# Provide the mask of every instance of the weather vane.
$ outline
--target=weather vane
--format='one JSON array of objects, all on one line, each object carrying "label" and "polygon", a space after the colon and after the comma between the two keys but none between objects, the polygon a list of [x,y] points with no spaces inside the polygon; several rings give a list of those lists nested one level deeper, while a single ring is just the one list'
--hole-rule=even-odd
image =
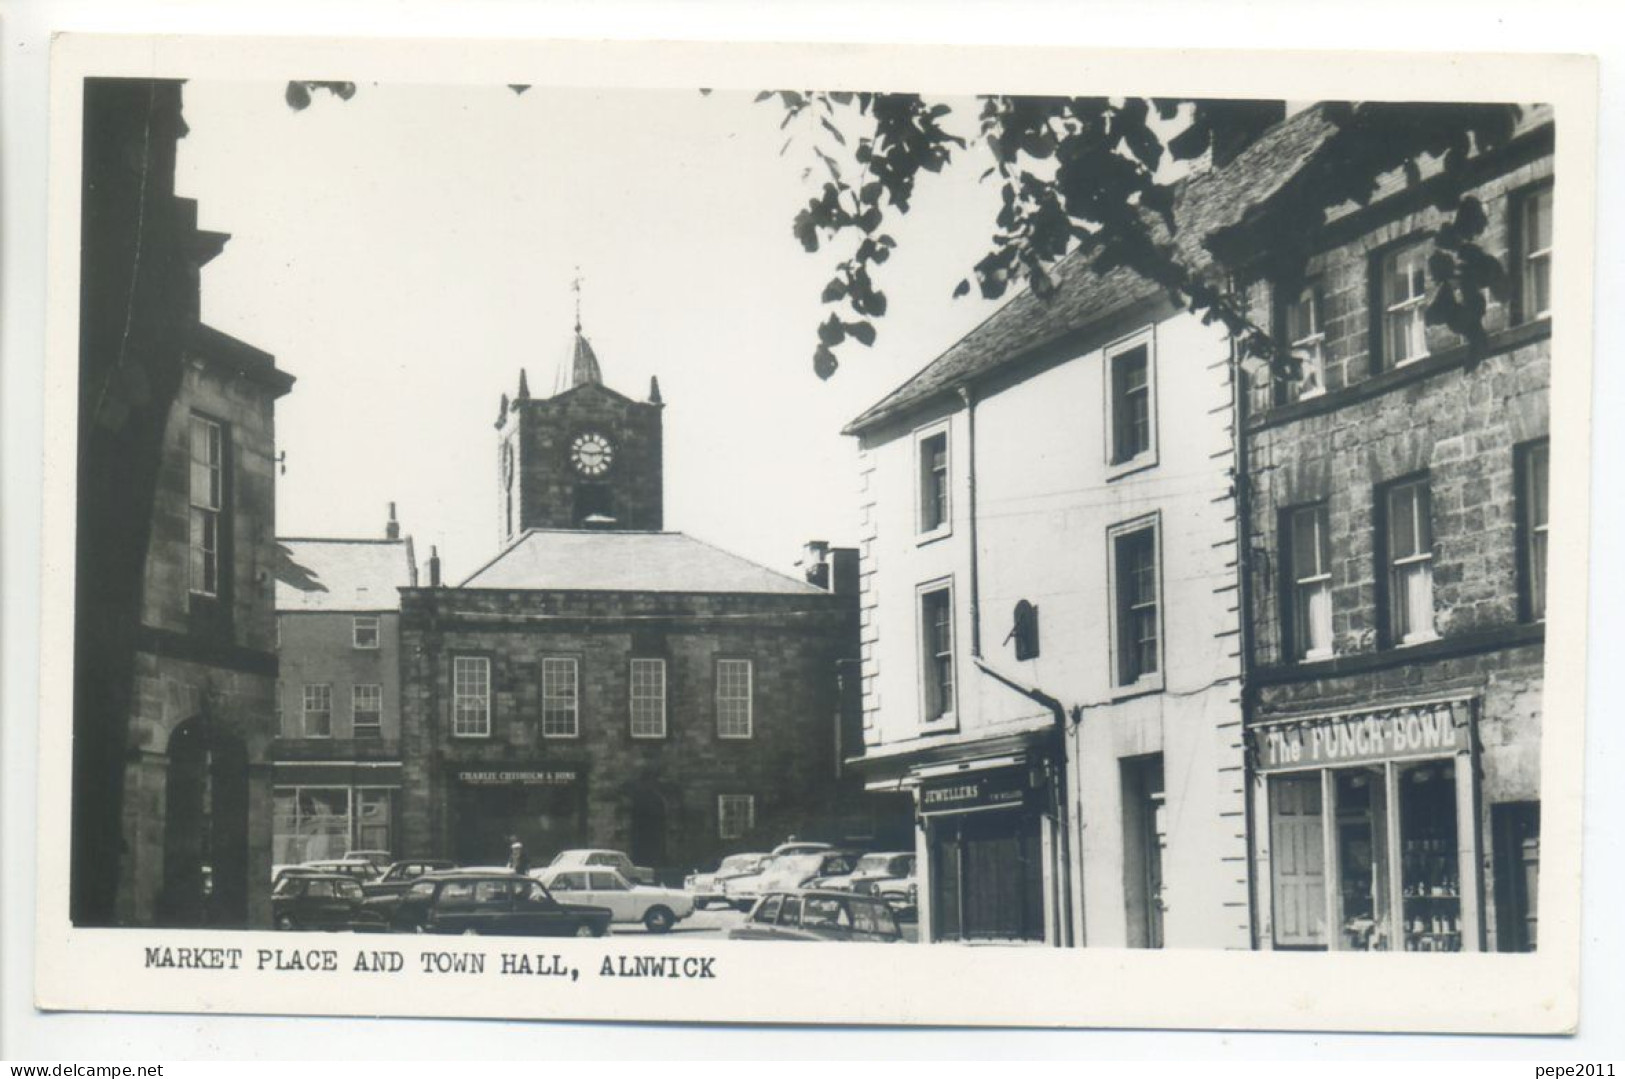
[{"label": "weather vane", "polygon": [[581,330],[581,291],[582,279],[579,264],[575,269],[575,275],[571,285],[574,293],[575,311],[575,329],[578,334]]}]

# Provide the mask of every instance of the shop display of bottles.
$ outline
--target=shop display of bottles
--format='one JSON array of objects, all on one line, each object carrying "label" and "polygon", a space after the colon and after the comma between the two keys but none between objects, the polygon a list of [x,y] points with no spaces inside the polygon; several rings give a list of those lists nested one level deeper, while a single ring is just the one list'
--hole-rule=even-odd
[{"label": "shop display of bottles", "polygon": [[1461,901],[1457,854],[1454,843],[1443,838],[1420,838],[1405,841],[1403,845],[1403,922],[1404,946],[1406,951],[1461,951]]}]

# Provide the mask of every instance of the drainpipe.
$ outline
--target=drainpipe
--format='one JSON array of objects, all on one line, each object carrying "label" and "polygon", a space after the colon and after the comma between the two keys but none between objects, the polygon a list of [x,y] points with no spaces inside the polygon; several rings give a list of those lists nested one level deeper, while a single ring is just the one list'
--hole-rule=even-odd
[{"label": "drainpipe", "polygon": [[[1067,711],[1060,701],[1035,687],[1029,686],[997,670],[978,657],[973,662],[981,672],[1049,710],[1053,718],[1054,745],[1050,756],[1054,766],[1054,777],[1051,784],[1054,798],[1058,846],[1057,876],[1060,890],[1056,940],[1056,947],[1071,947],[1074,938],[1072,918],[1070,837],[1067,776]],[[1081,709],[1074,712],[1081,717]]]},{"label": "drainpipe", "polygon": [[[1256,951],[1260,940],[1258,912],[1255,848],[1258,824],[1254,814],[1253,784],[1255,780],[1250,759],[1248,720],[1252,711],[1250,673],[1253,656],[1253,629],[1251,624],[1250,467],[1246,426],[1249,414],[1248,377],[1243,365],[1239,340],[1232,333],[1229,337],[1232,379],[1233,485],[1236,520],[1236,558],[1238,613],[1238,698],[1242,717],[1243,787],[1243,811],[1249,932],[1251,945]],[[1233,295],[1238,285],[1234,274],[1227,276],[1227,286]]]},{"label": "drainpipe", "polygon": [[967,423],[966,445],[968,494],[968,539],[970,551],[969,570],[969,610],[971,626],[971,657],[979,662],[982,657],[979,592],[979,563],[976,458],[975,402],[970,386],[960,386],[958,393],[966,409]]}]

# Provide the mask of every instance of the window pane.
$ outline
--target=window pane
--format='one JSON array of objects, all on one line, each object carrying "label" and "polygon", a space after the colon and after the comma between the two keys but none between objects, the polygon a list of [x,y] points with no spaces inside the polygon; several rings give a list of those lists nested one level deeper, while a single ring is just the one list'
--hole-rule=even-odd
[{"label": "window pane", "polygon": [[1121,462],[1131,459],[1150,449],[1150,411],[1148,349],[1143,345],[1112,357],[1114,452],[1114,461]]},{"label": "window pane", "polygon": [[948,522],[948,453],[946,432],[921,440],[920,448],[920,530],[926,532],[936,530]]},{"label": "window pane", "polygon": [[725,659],[718,661],[716,670],[717,686],[718,734],[723,737],[749,737],[751,733],[751,664],[749,660]]},{"label": "window pane", "polygon": [[1128,685],[1158,670],[1158,642],[1160,623],[1157,601],[1155,534],[1153,529],[1146,528],[1115,538],[1118,635],[1119,639],[1119,684]]},{"label": "window pane", "polygon": [[1389,497],[1389,556],[1394,560],[1410,557],[1418,553],[1416,538],[1417,524],[1415,488],[1412,484],[1394,488]]},{"label": "window pane", "polygon": [[631,728],[633,736],[646,737],[660,737],[665,735],[665,661],[657,659],[634,659],[631,663]]},{"label": "window pane", "polygon": [[542,665],[542,733],[546,736],[572,737],[578,733],[577,715],[578,699],[577,662],[572,658],[543,658]]},{"label": "window pane", "polygon": [[920,596],[920,612],[924,719],[929,722],[952,713],[954,706],[954,684],[951,592],[947,589],[935,589]]}]

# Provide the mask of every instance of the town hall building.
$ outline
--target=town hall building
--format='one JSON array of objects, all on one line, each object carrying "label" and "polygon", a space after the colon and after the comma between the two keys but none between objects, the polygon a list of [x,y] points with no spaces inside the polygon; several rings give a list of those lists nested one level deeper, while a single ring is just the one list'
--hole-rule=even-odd
[{"label": "town hall building", "polygon": [[856,553],[816,544],[801,576],[778,573],[682,532],[664,531],[662,399],[653,379],[646,400],[634,400],[606,385],[597,357],[578,325],[571,353],[550,397],[533,397],[523,372],[515,399],[503,398],[496,424],[499,551],[459,585],[442,586],[433,570],[427,587],[401,589],[402,851],[477,864],[501,863],[515,837],[535,864],[564,849],[592,846],[626,850],[636,862],[672,878],[732,852],[769,849],[791,834],[835,842],[870,839],[875,831],[860,784],[841,777],[841,676],[858,654]]}]

